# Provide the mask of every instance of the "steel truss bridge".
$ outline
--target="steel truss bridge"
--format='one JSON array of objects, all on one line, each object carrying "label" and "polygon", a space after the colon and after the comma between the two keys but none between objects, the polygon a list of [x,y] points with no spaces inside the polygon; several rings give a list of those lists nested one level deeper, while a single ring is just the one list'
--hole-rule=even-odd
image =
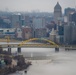
[{"label": "steel truss bridge", "polygon": [[[7,44],[3,44],[0,46],[5,47],[9,46],[8,45],[12,48],[22,47],[20,48],[25,47],[36,47],[49,48],[54,48],[58,47],[56,48],[60,47],[55,43],[50,40],[49,40],[42,38],[31,38],[33,39],[29,39],[21,42],[22,43],[16,44],[11,44],[8,42]],[[36,41],[44,41],[40,43],[39,43]],[[30,42],[35,42],[33,43],[28,43]],[[37,42],[37,43],[36,44],[36,42]]]},{"label": "steel truss bridge", "polygon": [[[19,45],[20,47],[22,46],[25,47],[23,46],[30,47],[53,47],[51,48],[60,47],[58,45],[50,40],[49,40],[42,38],[31,38],[33,39],[26,40],[20,43]],[[26,43],[30,42],[33,41],[44,41],[46,43],[41,42],[43,43],[35,44],[37,43],[33,44],[28,44]]]},{"label": "steel truss bridge", "polygon": [[[59,46],[55,43],[49,40],[41,38],[34,38],[27,40],[20,42],[22,43],[16,44],[12,44],[8,42],[7,44],[2,44],[0,45],[0,49],[5,48],[7,48],[9,50],[7,51],[11,53],[11,48],[17,48],[17,52],[20,53],[21,53],[21,48],[26,47],[24,48],[29,47],[27,48],[32,47],[36,48],[34,47],[42,48],[55,48],[55,51],[58,52],[59,50]],[[0,56],[7,56],[14,57],[11,55],[0,54]],[[40,43],[35,43],[38,41],[43,41]],[[27,42],[35,42],[31,44],[30,44]]]}]

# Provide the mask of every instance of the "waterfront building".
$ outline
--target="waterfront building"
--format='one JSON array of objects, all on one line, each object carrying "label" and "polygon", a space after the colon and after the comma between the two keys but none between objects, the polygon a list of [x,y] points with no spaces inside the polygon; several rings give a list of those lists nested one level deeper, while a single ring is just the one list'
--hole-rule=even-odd
[{"label": "waterfront building", "polygon": [[72,35],[72,43],[75,44],[76,44],[76,32],[75,34],[76,30],[76,25],[74,25]]},{"label": "waterfront building", "polygon": [[0,37],[2,38],[3,36],[3,38],[7,36],[9,36],[11,38],[15,38],[15,28],[0,28]]},{"label": "waterfront building", "polygon": [[71,42],[71,36],[72,28],[71,30],[72,26],[70,25],[65,25],[64,28],[64,43],[66,44],[70,44]]},{"label": "waterfront building", "polygon": [[23,41],[24,39],[28,39],[32,38],[32,31],[30,27],[28,26],[24,26],[26,27],[22,27],[22,37]]},{"label": "waterfront building", "polygon": [[20,28],[16,28],[16,32],[15,32],[17,40],[18,39],[22,39],[22,29]]},{"label": "waterfront building", "polygon": [[58,1],[54,8],[54,20],[56,24],[58,24],[58,20],[59,22],[62,17],[62,8],[59,3]]},{"label": "waterfront building", "polygon": [[58,25],[58,32],[57,39],[59,44],[64,44],[64,25]]},{"label": "waterfront building", "polygon": [[56,42],[56,37],[57,33],[56,35],[56,29],[55,31],[53,27],[52,30],[50,33],[50,37],[49,37],[51,41]]},{"label": "waterfront building", "polygon": [[76,25],[74,23],[70,23],[72,24],[66,25],[64,27],[64,43],[67,44],[76,44],[76,32],[75,34],[76,30]]}]

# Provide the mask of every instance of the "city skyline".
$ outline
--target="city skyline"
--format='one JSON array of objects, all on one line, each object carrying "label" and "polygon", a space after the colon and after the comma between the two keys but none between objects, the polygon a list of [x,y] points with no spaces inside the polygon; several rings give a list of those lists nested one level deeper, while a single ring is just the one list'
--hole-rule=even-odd
[{"label": "city skyline", "polygon": [[64,9],[68,7],[75,8],[75,4],[76,6],[75,1],[76,0],[52,0],[54,1],[50,0],[6,0],[8,1],[4,0],[0,0],[0,10],[5,11],[24,11],[25,13],[25,11],[29,12],[33,11],[31,12],[53,12],[54,11],[54,7],[58,1],[61,6],[62,8],[63,13],[64,11]]}]

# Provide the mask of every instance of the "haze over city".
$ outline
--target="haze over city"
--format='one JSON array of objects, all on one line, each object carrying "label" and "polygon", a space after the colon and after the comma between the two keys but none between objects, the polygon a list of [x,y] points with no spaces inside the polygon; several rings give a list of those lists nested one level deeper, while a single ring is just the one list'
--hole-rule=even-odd
[{"label": "haze over city", "polygon": [[0,75],[48,75],[76,75],[76,32],[76,0],[0,0]]},{"label": "haze over city", "polygon": [[43,12],[53,12],[54,11],[54,7],[57,2],[59,2],[62,7],[62,11],[64,11],[65,8],[70,7],[75,8],[75,0],[0,0],[0,10],[3,11],[28,11],[29,12],[33,11],[40,12],[38,11]]}]

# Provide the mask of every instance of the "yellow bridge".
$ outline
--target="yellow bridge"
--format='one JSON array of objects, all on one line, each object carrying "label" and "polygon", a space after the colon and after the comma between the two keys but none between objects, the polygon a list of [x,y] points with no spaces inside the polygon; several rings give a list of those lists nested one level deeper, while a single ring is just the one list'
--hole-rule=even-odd
[{"label": "yellow bridge", "polygon": [[[18,46],[23,47],[53,47],[51,48],[60,47],[58,45],[50,40],[49,40],[42,38],[31,38],[33,39],[26,40],[20,43]],[[32,41],[36,42],[34,41],[44,41],[42,43],[36,44],[37,43],[33,44],[28,44],[26,43],[30,42]]]},{"label": "yellow bridge", "polygon": [[[28,40],[27,40],[20,42],[22,43],[17,44],[13,43],[15,44],[8,43],[10,42],[8,40],[7,44],[5,44],[1,45],[1,48],[8,48],[8,52],[12,53],[11,52],[11,48],[17,48],[18,53],[21,53],[21,48],[26,47],[32,47],[45,48],[55,48],[55,51],[58,52],[59,50],[59,46],[55,43],[50,40],[49,40],[42,38],[33,38]],[[33,43],[28,43],[31,42]]]},{"label": "yellow bridge", "polygon": [[[59,46],[55,43],[50,40],[49,40],[42,38],[31,38],[33,39],[29,39],[21,42],[22,43],[17,44],[13,43],[15,44],[10,44],[8,40],[8,44],[4,44],[3,43],[2,47],[7,47],[7,45],[9,45],[11,48],[16,47],[44,47],[48,48],[48,47],[52,48],[56,48],[57,47],[58,49]],[[33,43],[27,43],[29,42],[35,42]],[[38,41],[42,41],[40,42],[38,44]]]}]

